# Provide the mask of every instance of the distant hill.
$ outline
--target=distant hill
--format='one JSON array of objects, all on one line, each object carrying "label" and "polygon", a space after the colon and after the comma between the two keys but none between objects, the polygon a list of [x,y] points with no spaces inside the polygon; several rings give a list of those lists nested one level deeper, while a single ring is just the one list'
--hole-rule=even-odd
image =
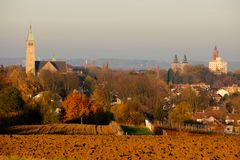
[{"label": "distant hill", "polygon": [[[104,64],[108,62],[110,67],[114,69],[143,69],[147,68],[156,67],[158,66],[163,69],[168,69],[170,66],[170,62],[153,60],[141,60],[135,59],[137,60],[129,59],[96,59],[96,66],[101,66]],[[5,65],[3,66],[12,65],[20,65],[25,66],[25,58],[0,58],[0,65]],[[85,64],[86,60],[87,59],[82,59],[78,58],[80,59],[73,59],[67,60],[67,64],[68,63],[75,66],[82,66]],[[237,69],[240,69],[240,62],[235,62],[237,61],[233,62],[228,62],[228,67],[230,71],[233,71]],[[208,62],[206,61],[191,61],[190,63],[195,65],[198,64],[202,64],[206,66],[208,66]]]}]

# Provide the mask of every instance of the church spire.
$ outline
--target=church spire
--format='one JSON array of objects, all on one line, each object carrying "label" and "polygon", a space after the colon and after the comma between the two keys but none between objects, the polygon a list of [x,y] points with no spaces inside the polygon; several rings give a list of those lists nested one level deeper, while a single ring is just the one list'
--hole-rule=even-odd
[{"label": "church spire", "polygon": [[186,55],[185,54],[182,62],[183,63],[188,63]]},{"label": "church spire", "polygon": [[178,60],[177,55],[175,55],[173,61],[173,63],[178,63]]},{"label": "church spire", "polygon": [[219,57],[219,53],[215,44],[214,50],[212,56],[212,60],[216,60],[217,57]]},{"label": "church spire", "polygon": [[28,37],[27,41],[34,41],[34,37],[32,29],[32,26],[30,25],[28,33]]}]

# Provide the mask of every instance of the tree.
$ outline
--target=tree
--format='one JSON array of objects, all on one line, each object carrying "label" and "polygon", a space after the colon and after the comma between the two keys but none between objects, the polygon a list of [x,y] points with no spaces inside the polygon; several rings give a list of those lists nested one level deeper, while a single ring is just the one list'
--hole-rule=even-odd
[{"label": "tree", "polygon": [[75,89],[77,89],[79,84],[79,80],[77,76],[71,73],[63,74],[62,74],[58,72],[51,72],[47,70],[44,70],[40,72],[39,77],[40,84],[42,85],[44,89],[52,92],[57,93],[63,97],[65,97]]},{"label": "tree", "polygon": [[236,95],[236,96],[233,95],[229,97],[225,102],[226,105],[225,105],[229,112],[230,110],[230,112],[234,111],[234,113],[240,113],[240,95]]},{"label": "tree", "polygon": [[77,76],[72,73],[66,73],[68,74],[64,74],[60,75],[61,81],[60,83],[62,83],[62,89],[63,93],[61,94],[65,95],[62,97],[65,97],[70,94],[73,90],[78,88],[79,84],[79,80]]},{"label": "tree", "polygon": [[24,105],[23,101],[19,92],[15,87],[10,86],[1,90],[0,95],[0,113],[3,114],[8,114],[14,112],[19,112],[23,109],[23,105]]},{"label": "tree", "polygon": [[7,74],[5,69],[3,65],[1,65],[0,70],[0,90],[6,86],[7,86],[6,78]]},{"label": "tree", "polygon": [[112,107],[112,111],[114,115],[115,120],[118,122],[127,124],[131,124],[138,125],[144,122],[144,118],[145,119],[143,114],[144,112],[142,106],[137,99],[133,99],[135,100],[128,101],[127,103],[123,103],[118,105],[116,105]]},{"label": "tree", "polygon": [[60,73],[56,72],[54,72],[54,73],[47,70],[44,70],[40,72],[39,77],[40,84],[43,86],[44,90],[50,91],[56,93],[60,93],[63,86],[61,82]]},{"label": "tree", "polygon": [[66,99],[62,102],[62,106],[65,111],[64,121],[78,120],[78,119],[82,117],[87,116],[93,111],[91,107],[91,105],[89,101],[84,94],[83,94],[79,92],[74,92],[72,93],[66,97]]},{"label": "tree", "polygon": [[26,102],[24,103],[30,103],[32,97],[36,95],[41,91],[43,90],[41,85],[38,79],[38,78],[31,74],[27,74],[27,76],[23,82],[18,85],[18,88],[24,101]]},{"label": "tree", "polygon": [[99,108],[103,108],[104,111],[110,111],[108,105],[108,101],[107,103],[105,97],[104,99],[104,94],[102,90],[97,86],[93,93],[92,92],[91,101],[95,106],[101,107]]},{"label": "tree", "polygon": [[94,78],[90,77],[92,76],[87,75],[85,78],[83,86],[83,89],[88,97],[90,97],[90,96],[93,92],[95,88],[93,87],[97,86],[94,84],[96,83]]},{"label": "tree", "polygon": [[168,84],[172,84],[174,81],[174,73],[172,69],[170,68],[167,73],[167,82]]},{"label": "tree", "polygon": [[192,90],[190,86],[189,86],[185,89],[184,90],[181,96],[181,101],[183,101],[188,102],[191,107],[191,108],[193,112],[200,111],[199,106],[199,102],[200,104],[198,97],[194,91]]},{"label": "tree", "polygon": [[10,67],[6,68],[7,72],[7,78],[11,83],[13,86],[18,87],[19,85],[20,84],[24,82],[26,77],[26,75],[23,68],[19,66],[8,66]]},{"label": "tree", "polygon": [[171,123],[172,124],[182,125],[184,122],[185,121],[190,119],[191,117],[191,107],[189,103],[185,102],[182,102],[176,106],[171,112],[170,110],[169,116],[169,120]]},{"label": "tree", "polygon": [[61,98],[58,94],[50,92],[51,91],[45,91],[38,94],[40,95],[39,98],[35,99],[36,106],[35,107],[40,113],[42,120],[41,118],[42,123],[46,124],[51,123],[56,123],[60,121],[61,119],[61,115],[58,111],[57,113],[57,108],[61,109],[60,108],[61,103],[60,105]]}]

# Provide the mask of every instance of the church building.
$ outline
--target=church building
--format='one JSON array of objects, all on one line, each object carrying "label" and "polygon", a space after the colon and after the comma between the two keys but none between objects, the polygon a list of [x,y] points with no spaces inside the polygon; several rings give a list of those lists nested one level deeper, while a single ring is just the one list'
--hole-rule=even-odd
[{"label": "church building", "polygon": [[51,72],[57,72],[66,73],[67,71],[67,65],[66,61],[46,60],[48,61],[36,61],[35,54],[35,42],[33,33],[32,28],[32,26],[30,26],[28,33],[28,35],[26,43],[26,73],[29,74],[38,75],[41,71],[46,70],[50,71]]},{"label": "church building", "polygon": [[180,73],[184,72],[184,69],[188,66],[190,65],[187,60],[187,58],[185,54],[181,63],[180,61],[179,63],[177,55],[175,55],[172,63],[171,64],[171,70],[172,68],[173,72],[175,72],[179,71]]},{"label": "church building", "polygon": [[222,59],[219,55],[219,52],[216,46],[215,46],[214,50],[212,54],[212,59],[209,63],[209,70],[216,74],[227,74],[227,62]]}]

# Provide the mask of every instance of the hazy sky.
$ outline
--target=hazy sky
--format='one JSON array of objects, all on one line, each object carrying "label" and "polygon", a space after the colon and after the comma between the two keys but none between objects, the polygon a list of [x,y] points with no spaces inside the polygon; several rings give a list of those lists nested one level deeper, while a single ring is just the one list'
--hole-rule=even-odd
[{"label": "hazy sky", "polygon": [[181,60],[185,53],[190,60],[203,60],[208,61],[211,57],[211,53],[216,43],[222,57],[229,61],[233,61],[240,60],[240,0],[0,0],[0,57],[25,57],[25,43],[27,36],[27,32],[30,24],[32,24],[36,45],[36,56],[42,58],[51,58],[52,56],[63,59],[78,58],[118,58],[141,59],[151,59],[168,61],[172,60],[174,54],[178,54]]}]

